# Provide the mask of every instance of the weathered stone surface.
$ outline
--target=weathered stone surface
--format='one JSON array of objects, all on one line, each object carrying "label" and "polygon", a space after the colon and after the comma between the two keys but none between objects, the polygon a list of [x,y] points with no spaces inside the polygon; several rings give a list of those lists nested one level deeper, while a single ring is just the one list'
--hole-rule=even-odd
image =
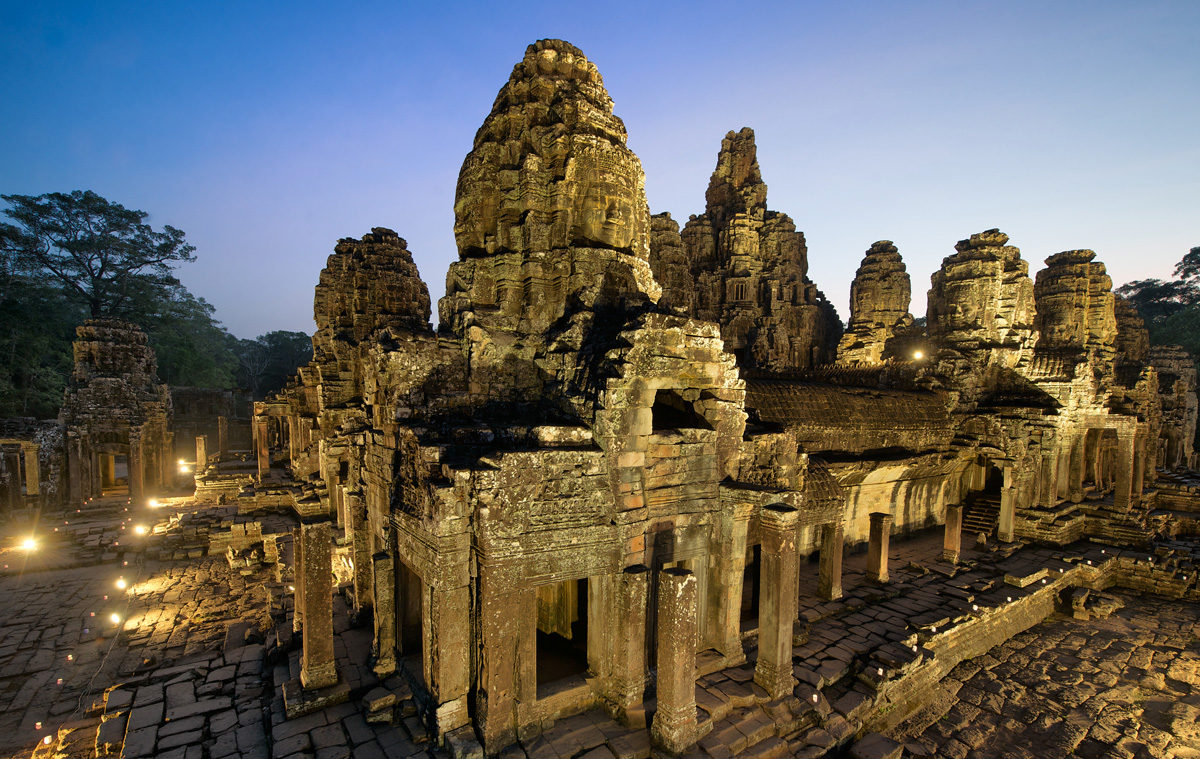
[{"label": "weathered stone surface", "polygon": [[807,276],[807,250],[804,238],[788,215],[766,210],[767,187],[760,176],[753,130],[745,128],[725,135],[706,195],[706,212],[689,220],[681,235],[692,278],[683,277],[678,245],[665,220],[651,242],[651,261],[667,278],[662,283],[666,303],[698,318],[719,323],[726,348],[734,353],[744,369],[778,372],[806,368],[833,361],[841,326],[834,309]]},{"label": "weathered stone surface", "polygon": [[1117,359],[1120,363],[1144,364],[1149,354],[1149,335],[1144,322],[1131,302],[1118,295],[1114,295],[1114,310],[1117,327],[1116,341],[1114,346]]},{"label": "weathered stone surface", "polygon": [[166,386],[158,382],[156,358],[145,333],[132,323],[111,319],[90,319],[76,329],[77,338],[74,344],[75,363],[60,412],[60,421],[67,429],[68,477],[70,484],[70,501],[77,504],[101,494],[103,487],[116,484],[110,463],[115,452],[127,455],[130,497],[140,502],[147,489],[157,489],[164,483],[171,466],[171,435],[169,428],[171,397]]},{"label": "weathered stone surface", "polygon": [[1162,446],[1160,450],[1158,465],[1170,469],[1194,466],[1194,442],[1197,414],[1197,377],[1193,358],[1179,345],[1155,346],[1150,350],[1149,361],[1157,372],[1162,409],[1161,432]]},{"label": "weathered stone surface", "polygon": [[875,243],[867,251],[851,285],[849,325],[838,346],[838,360],[844,362],[876,363],[895,355],[895,345],[888,346],[895,336],[912,330],[913,319],[909,311],[911,292],[910,279],[897,248],[891,241],[883,240]]},{"label": "weathered stone surface", "polygon": [[956,254],[944,259],[941,268],[933,274],[927,314],[929,336],[945,347],[966,353],[978,362],[990,357],[1007,366],[1014,366],[1034,346],[1034,321],[1036,310],[1033,283],[1028,276],[1028,264],[1020,256],[1019,249],[1007,245],[1008,236],[993,228],[956,243]]}]

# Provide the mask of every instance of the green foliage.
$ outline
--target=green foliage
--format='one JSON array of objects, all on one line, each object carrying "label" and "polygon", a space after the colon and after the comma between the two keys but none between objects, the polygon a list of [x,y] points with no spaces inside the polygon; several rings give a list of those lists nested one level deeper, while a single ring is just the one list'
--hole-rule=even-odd
[{"label": "green foliage", "polygon": [[1145,322],[1152,345],[1177,344],[1188,350],[1194,358],[1200,359],[1200,247],[1192,247],[1174,269],[1175,280],[1146,279],[1129,282],[1116,289],[1116,293],[1130,300]]},{"label": "green foliage", "polygon": [[8,276],[0,289],[0,418],[27,416],[45,419],[56,417],[73,360],[71,343],[74,337],[74,328],[86,315],[58,291],[21,276]]},{"label": "green foliage", "polygon": [[151,290],[164,300],[179,283],[172,272],[172,263],[194,261],[194,248],[185,242],[183,232],[168,225],[158,232],[144,222],[147,213],[127,209],[90,191],[76,191],[70,194],[52,193],[39,196],[1,195],[11,206],[3,212],[18,224],[3,224],[3,242],[19,266],[42,280],[61,284],[69,296],[84,301],[92,317],[110,316],[125,317],[139,296]]},{"label": "green foliage", "polygon": [[255,399],[260,400],[284,387],[293,374],[312,359],[312,340],[306,333],[280,330],[267,333],[252,340],[238,340],[237,352],[239,364],[238,375],[238,385],[251,391]]},{"label": "green foliage", "polygon": [[228,389],[234,385],[238,367],[237,342],[214,318],[214,307],[189,293],[173,274],[172,264],[195,260],[183,232],[166,225],[160,233],[144,223],[146,212],[129,210],[89,191],[36,196],[2,195],[10,205],[3,213],[17,224],[0,223],[0,349],[4,353],[0,374],[0,417],[26,415],[48,418],[56,415],[72,364],[73,329],[87,318],[106,316],[123,318],[142,326],[157,354],[159,378],[169,384]]},{"label": "green foliage", "polygon": [[234,387],[239,362],[234,350],[237,341],[214,318],[215,309],[201,298],[197,298],[180,286],[172,294],[171,299],[159,301],[155,312],[144,314],[142,323],[148,334],[157,357],[159,378],[170,385],[225,389]]}]

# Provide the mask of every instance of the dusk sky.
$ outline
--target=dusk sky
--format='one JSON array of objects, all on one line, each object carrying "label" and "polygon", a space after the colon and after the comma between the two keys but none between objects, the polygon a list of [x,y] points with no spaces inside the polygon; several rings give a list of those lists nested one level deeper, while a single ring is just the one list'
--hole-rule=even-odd
[{"label": "dusk sky", "polygon": [[312,332],[313,287],[337,240],[389,226],[406,239],[435,302],[456,252],[452,230],[455,181],[476,130],[529,42],[558,37],[577,45],[597,65],[644,168],[651,212],[670,211],[681,224],[702,208],[722,135],[747,125],[755,129],[769,208],[790,214],[807,237],[811,277],[846,319],[850,282],[865,250],[879,238],[895,241],[913,279],[913,314],[923,314],[930,276],[959,239],[995,226],[1006,232],[1035,272],[1053,252],[1093,248],[1118,285],[1134,278],[1169,277],[1175,264],[1200,238],[1200,2],[1104,1],[688,3],[583,3],[47,2],[0,3],[0,193],[30,195],[86,189],[184,230],[198,257],[177,272],[190,291],[214,304],[225,327],[243,339],[278,329]]}]

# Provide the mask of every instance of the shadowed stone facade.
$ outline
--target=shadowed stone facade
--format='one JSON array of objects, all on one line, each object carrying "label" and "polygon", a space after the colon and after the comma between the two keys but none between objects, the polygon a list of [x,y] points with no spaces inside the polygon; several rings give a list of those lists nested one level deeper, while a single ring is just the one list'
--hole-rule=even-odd
[{"label": "shadowed stone facade", "polygon": [[60,412],[60,421],[65,427],[71,504],[101,495],[104,488],[115,485],[115,457],[126,458],[129,497],[140,501],[146,493],[153,493],[169,479],[172,470],[172,437],[169,427],[172,402],[167,386],[158,382],[155,356],[144,332],[134,324],[113,319],[90,319],[78,328],[74,349],[75,364]]},{"label": "shadowed stone facade", "polygon": [[[959,561],[964,539],[1061,545],[1084,537],[1113,545],[1147,545],[1164,527],[1153,515],[1160,429],[1169,467],[1191,464],[1196,382],[1179,356],[1158,349],[1146,364],[1144,329],[1111,294],[1111,281],[1089,250],[1052,255],[1035,282],[1005,234],[991,229],[961,241],[931,280],[928,334],[912,327],[909,280],[894,244],[873,244],[854,282],[850,328],[841,343],[835,315],[807,275],[806,243],[789,216],[769,211],[750,129],[725,136],[706,196],[706,212],[684,225],[647,210],[642,170],[594,64],[568,43],[546,39],[530,46],[498,96],[461,168],[454,206],[459,260],[450,266],[437,332],[429,326],[429,296],[403,240],[385,228],[337,245],[316,288],[314,359],[281,394],[255,407],[258,488],[243,499],[263,504],[282,493],[301,518],[296,624],[305,644],[300,686],[314,692],[339,686],[329,668],[326,589],[330,551],[354,566],[344,587],[360,620],[370,619],[373,671],[407,678],[425,723],[454,746],[476,735],[487,754],[535,737],[557,718],[599,707],[627,726],[646,728],[660,751],[685,753],[712,728],[696,723],[696,677],[735,667],[747,671],[766,702],[809,695],[795,677],[793,655],[807,634],[796,605],[800,594],[841,597],[843,546],[869,545],[870,581],[887,586],[889,537],[927,527],[945,528],[944,558]],[[801,562],[816,553],[821,561],[813,587],[801,586]]]}]

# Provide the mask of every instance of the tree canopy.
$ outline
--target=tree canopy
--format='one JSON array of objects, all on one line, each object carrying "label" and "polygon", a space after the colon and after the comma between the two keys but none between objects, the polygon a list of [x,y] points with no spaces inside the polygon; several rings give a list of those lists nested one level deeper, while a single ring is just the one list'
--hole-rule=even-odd
[{"label": "tree canopy", "polygon": [[157,355],[160,378],[171,384],[226,388],[234,386],[238,364],[235,349],[238,343],[215,319],[213,307],[190,293],[173,274],[173,264],[194,260],[193,248],[185,242],[183,232],[168,226],[157,232],[145,223],[146,213],[130,210],[86,190],[37,196],[1,195],[9,205],[2,213],[16,223],[0,224],[0,416],[52,417],[57,413],[73,359],[71,346],[77,326],[90,317],[112,316],[138,323],[147,333]]},{"label": "tree canopy", "polygon": [[13,263],[39,279],[62,285],[70,296],[82,300],[92,317],[127,316],[139,298],[168,299],[172,289],[180,286],[171,269],[173,263],[194,261],[194,247],[186,243],[183,232],[166,224],[160,232],[145,223],[146,212],[127,209],[88,190],[69,193],[50,193],[38,196],[1,195],[11,206],[3,212],[17,223],[0,226],[0,239]]},{"label": "tree canopy", "polygon": [[1136,308],[1146,324],[1152,344],[1179,344],[1188,350],[1195,359],[1200,359],[1200,247],[1193,247],[1175,267],[1172,280],[1150,279],[1131,281],[1116,289],[1116,293],[1128,299]]}]

